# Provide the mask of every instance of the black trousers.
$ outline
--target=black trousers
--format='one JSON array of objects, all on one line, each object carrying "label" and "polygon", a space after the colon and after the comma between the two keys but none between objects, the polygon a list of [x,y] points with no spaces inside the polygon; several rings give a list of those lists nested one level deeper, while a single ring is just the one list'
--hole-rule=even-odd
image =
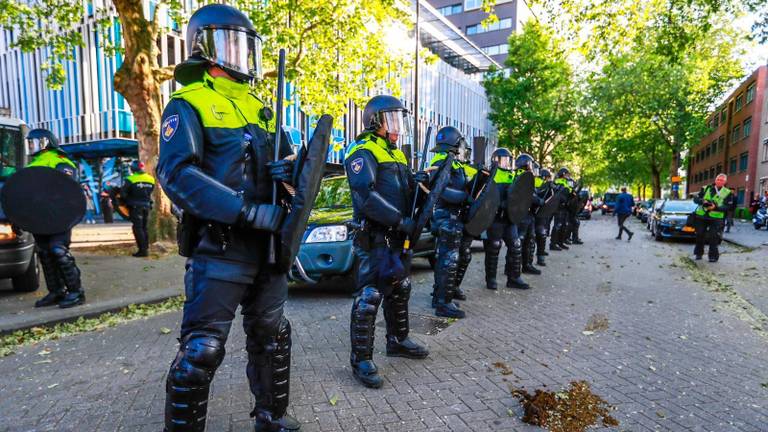
[{"label": "black trousers", "polygon": [[719,249],[718,249],[723,221],[719,219],[695,217],[696,243],[694,251],[694,255],[698,256],[702,256],[704,252],[704,247],[705,243],[708,244],[708,257],[715,260],[719,259]]},{"label": "black trousers", "polygon": [[626,219],[631,215],[627,214],[617,214],[617,217],[619,229],[618,238],[621,238],[623,232],[625,232],[629,235],[633,234],[629,229],[624,226]]},{"label": "black trousers", "polygon": [[149,244],[149,238],[147,225],[149,213],[149,208],[143,207],[130,207],[129,212],[129,218],[132,224],[132,231],[139,250],[144,251],[148,250]]},{"label": "black trousers", "polygon": [[81,284],[80,271],[76,264],[75,259],[70,252],[69,248],[71,241],[71,236],[72,230],[65,231],[67,232],[48,235],[34,235],[36,246],[36,252],[42,267],[47,289],[52,293],[62,294],[66,291],[73,292],[77,292],[81,291]]}]

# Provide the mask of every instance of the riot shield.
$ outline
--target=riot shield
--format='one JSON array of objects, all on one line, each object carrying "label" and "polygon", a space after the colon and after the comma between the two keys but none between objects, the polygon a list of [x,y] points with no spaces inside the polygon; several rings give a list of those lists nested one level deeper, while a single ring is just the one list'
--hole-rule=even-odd
[{"label": "riot shield", "polygon": [[277,245],[276,262],[277,268],[282,272],[288,272],[293,264],[306,228],[312,207],[319,191],[325,167],[333,123],[333,117],[326,114],[321,117],[309,142],[305,151],[300,153],[303,160],[298,160],[295,168],[301,171],[293,177],[297,179],[294,185],[295,193],[290,204],[290,210],[283,223],[279,233],[279,241]]},{"label": "riot shield", "polygon": [[86,209],[86,203],[83,191],[76,181],[70,176],[57,170],[45,167],[28,167],[19,171],[8,179],[2,190],[0,201],[8,219],[15,225],[23,230],[40,235],[49,235],[65,232],[81,221]]},{"label": "riot shield", "polygon": [[557,193],[553,193],[538,210],[536,214],[536,218],[548,218],[554,214],[560,206],[561,202],[561,195]]},{"label": "riot shield", "polygon": [[446,158],[431,181],[431,189],[417,213],[413,230],[410,234],[409,238],[413,240],[414,245],[419,238],[421,233],[433,214],[434,207],[437,203],[442,193],[450,182],[451,176],[451,169],[454,159],[453,153],[448,153]]},{"label": "riot shield", "polygon": [[[501,198],[500,191],[498,186],[494,179],[496,173],[497,167],[494,165],[484,182],[478,194],[473,198],[473,202],[470,206],[464,226],[464,230],[473,237],[477,237],[491,225],[498,211]],[[483,171],[478,171],[477,176],[481,176]]]},{"label": "riot shield", "polygon": [[532,203],[535,187],[534,176],[529,170],[515,177],[515,180],[509,188],[507,194],[507,216],[510,222],[514,224],[520,223],[528,213]]}]

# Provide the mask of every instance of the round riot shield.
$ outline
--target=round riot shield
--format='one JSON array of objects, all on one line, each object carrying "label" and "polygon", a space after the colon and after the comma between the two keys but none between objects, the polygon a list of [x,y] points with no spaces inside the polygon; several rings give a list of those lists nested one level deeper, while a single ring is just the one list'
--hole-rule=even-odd
[{"label": "round riot shield", "polygon": [[81,188],[73,178],[57,170],[45,167],[29,167],[19,171],[8,179],[2,190],[0,201],[8,219],[15,225],[24,230],[34,234],[47,235],[65,232],[73,227],[82,220],[86,207],[85,197]]}]

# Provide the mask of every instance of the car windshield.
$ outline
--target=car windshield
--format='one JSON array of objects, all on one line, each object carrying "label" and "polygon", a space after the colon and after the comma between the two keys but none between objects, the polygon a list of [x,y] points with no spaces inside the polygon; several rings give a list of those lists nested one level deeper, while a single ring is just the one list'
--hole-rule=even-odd
[{"label": "car windshield", "polygon": [[663,209],[664,212],[683,213],[689,213],[695,211],[697,205],[693,201],[683,200],[678,201],[667,201]]},{"label": "car windshield", "polygon": [[606,193],[604,199],[605,202],[615,202],[618,194],[614,193]]},{"label": "car windshield", "polygon": [[315,203],[314,208],[319,209],[343,208],[352,206],[351,195],[346,177],[331,177],[323,180],[317,197]]},{"label": "car windshield", "polygon": [[20,157],[20,151],[23,143],[20,129],[2,127],[0,130],[0,179],[5,179],[16,172]]}]

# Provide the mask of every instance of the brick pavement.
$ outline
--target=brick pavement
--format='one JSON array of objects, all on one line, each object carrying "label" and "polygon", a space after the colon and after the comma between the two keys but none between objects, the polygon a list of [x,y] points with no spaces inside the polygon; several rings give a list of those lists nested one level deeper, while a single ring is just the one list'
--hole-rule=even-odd
[{"label": "brick pavement", "polygon": [[[383,329],[377,328],[377,362],[386,380],[382,390],[366,390],[352,379],[348,364],[348,317],[351,301],[345,294],[307,289],[293,292],[286,310],[294,329],[291,410],[304,424],[302,431],[531,431],[541,430],[521,423],[521,406],[509,395],[508,384],[529,388],[560,388],[577,379],[587,379],[595,391],[617,407],[618,431],[765,431],[768,417],[768,378],[765,339],[721,303],[728,298],[694,283],[682,268],[669,266],[689,245],[651,242],[647,236],[636,236],[632,243],[613,241],[615,222],[609,218],[600,218],[583,224],[584,246],[551,255],[545,276],[531,277],[533,290],[489,292],[483,288],[482,252],[475,254],[465,286],[471,299],[463,304],[469,316],[434,336],[414,335],[429,346],[433,354],[423,362],[383,357]],[[20,353],[0,360],[0,431],[161,431],[164,375],[176,349],[175,332],[181,315],[173,313],[93,333],[80,335],[21,349]],[[243,332],[237,327],[227,345],[228,355],[214,379],[208,431],[248,431],[251,400],[244,374],[245,357]],[[426,315],[432,277],[423,265],[414,275],[413,313]],[[609,329],[589,335],[582,334],[591,316],[607,317]],[[514,372],[504,377],[491,365],[501,360]],[[161,327],[174,328],[174,333],[162,335]]]}]

